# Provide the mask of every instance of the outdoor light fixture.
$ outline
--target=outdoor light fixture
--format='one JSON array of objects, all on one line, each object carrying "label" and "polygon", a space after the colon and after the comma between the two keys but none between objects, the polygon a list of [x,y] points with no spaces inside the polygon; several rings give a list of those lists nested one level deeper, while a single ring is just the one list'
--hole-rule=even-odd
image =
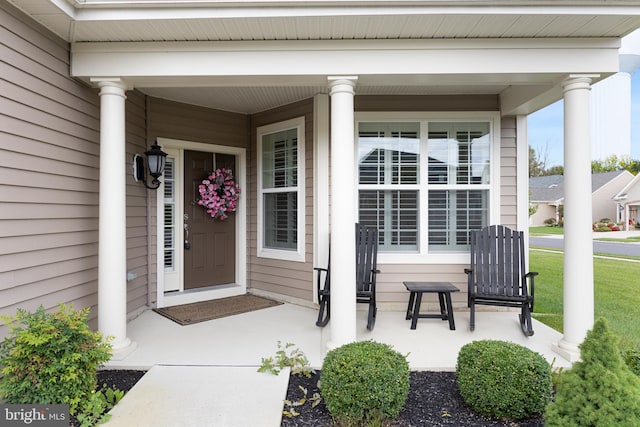
[{"label": "outdoor light fixture", "polygon": [[142,182],[146,188],[155,190],[159,188],[160,184],[159,178],[162,174],[164,170],[167,153],[163,152],[158,144],[153,144],[150,149],[144,153],[146,157],[146,161],[149,173],[153,179],[152,180],[151,185],[147,184],[147,179],[144,159],[140,154],[135,154],[133,160],[133,175],[136,182]]}]

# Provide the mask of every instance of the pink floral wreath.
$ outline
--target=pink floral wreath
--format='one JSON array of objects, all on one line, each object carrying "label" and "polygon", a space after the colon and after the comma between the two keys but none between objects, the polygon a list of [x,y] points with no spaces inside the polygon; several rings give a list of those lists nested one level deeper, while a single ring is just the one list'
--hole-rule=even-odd
[{"label": "pink floral wreath", "polygon": [[198,187],[200,198],[197,203],[205,207],[208,214],[214,219],[225,220],[228,216],[227,212],[235,212],[237,207],[237,201],[239,197],[240,191],[233,178],[231,169],[218,168],[207,177]]}]

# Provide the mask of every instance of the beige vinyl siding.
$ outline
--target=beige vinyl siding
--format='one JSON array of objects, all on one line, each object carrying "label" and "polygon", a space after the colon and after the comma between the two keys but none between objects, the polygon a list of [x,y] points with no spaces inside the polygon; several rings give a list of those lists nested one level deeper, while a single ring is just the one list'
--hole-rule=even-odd
[{"label": "beige vinyl siding", "polygon": [[[253,115],[251,126],[251,144],[248,181],[249,189],[248,198],[250,202],[249,208],[248,243],[248,287],[281,294],[309,301],[313,300],[312,274],[313,270],[312,258],[313,244],[313,98],[273,110]],[[257,161],[255,157],[256,149],[257,128],[264,125],[280,122],[302,116],[305,117],[305,233],[305,262],[295,262],[257,257],[257,214],[256,209],[257,187]]]},{"label": "beige vinyl siding", "polygon": [[126,184],[126,218],[127,271],[130,276],[127,283],[127,312],[132,313],[144,308],[149,304],[149,288],[148,284],[149,276],[148,263],[151,250],[151,243],[154,247],[156,242],[147,238],[149,229],[148,208],[153,191],[147,189],[140,183],[136,183],[131,173],[134,154],[142,154],[149,149],[146,145],[146,97],[138,91],[131,91],[126,94],[125,112],[127,177]]},{"label": "beige vinyl siding", "polygon": [[359,112],[372,111],[466,111],[499,111],[499,100],[497,96],[493,95],[423,95],[360,95],[356,95],[354,102],[354,109]]},{"label": "beige vinyl siding", "polygon": [[501,117],[500,165],[500,210],[501,208],[499,223],[512,228],[517,228],[517,145],[517,122],[515,117]]},{"label": "beige vinyl siding", "polygon": [[149,146],[158,137],[229,146],[247,148],[249,135],[249,117],[242,114],[228,112],[156,98],[148,97],[148,142]]},{"label": "beige vinyl siding", "polygon": [[[76,308],[93,307],[90,317],[95,327],[97,292],[99,133],[99,99],[95,90],[79,83],[69,77],[69,49],[66,43],[28,19],[20,12],[2,0],[0,4],[0,122],[0,314],[14,314],[18,307],[33,311],[40,305],[52,310],[59,303],[73,303]],[[3,325],[0,329],[0,339],[7,334]]]}]

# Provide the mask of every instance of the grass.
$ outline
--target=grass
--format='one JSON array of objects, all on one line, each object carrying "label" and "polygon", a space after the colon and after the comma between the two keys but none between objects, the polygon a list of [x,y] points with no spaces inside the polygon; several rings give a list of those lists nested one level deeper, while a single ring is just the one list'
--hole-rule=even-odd
[{"label": "grass", "polygon": [[533,226],[529,228],[529,232],[531,236],[537,236],[554,234],[555,235],[562,235],[564,231],[562,227],[550,226]]},{"label": "grass", "polygon": [[[602,317],[607,319],[610,327],[621,339],[623,344],[640,347],[640,291],[637,282],[638,271],[640,267],[638,263],[615,259],[594,258],[594,276],[595,318]],[[562,331],[563,297],[562,285],[563,281],[563,253],[534,250],[530,250],[530,270],[539,272],[535,285],[535,296],[534,317],[538,320],[561,332]]]},{"label": "grass", "polygon": [[626,243],[633,242],[640,242],[640,236],[632,236],[625,238],[601,237],[597,237],[596,239],[601,241],[622,242]]}]

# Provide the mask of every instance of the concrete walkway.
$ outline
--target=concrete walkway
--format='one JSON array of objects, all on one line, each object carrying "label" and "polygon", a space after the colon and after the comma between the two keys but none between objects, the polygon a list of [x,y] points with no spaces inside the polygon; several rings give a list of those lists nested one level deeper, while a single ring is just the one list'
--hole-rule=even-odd
[{"label": "concrete walkway", "polygon": [[112,417],[106,425],[113,427],[202,427],[279,426],[289,378],[289,370],[283,370],[278,376],[269,374],[257,373],[255,367],[203,366],[174,366],[158,365],[152,367],[116,407],[111,411]]}]

